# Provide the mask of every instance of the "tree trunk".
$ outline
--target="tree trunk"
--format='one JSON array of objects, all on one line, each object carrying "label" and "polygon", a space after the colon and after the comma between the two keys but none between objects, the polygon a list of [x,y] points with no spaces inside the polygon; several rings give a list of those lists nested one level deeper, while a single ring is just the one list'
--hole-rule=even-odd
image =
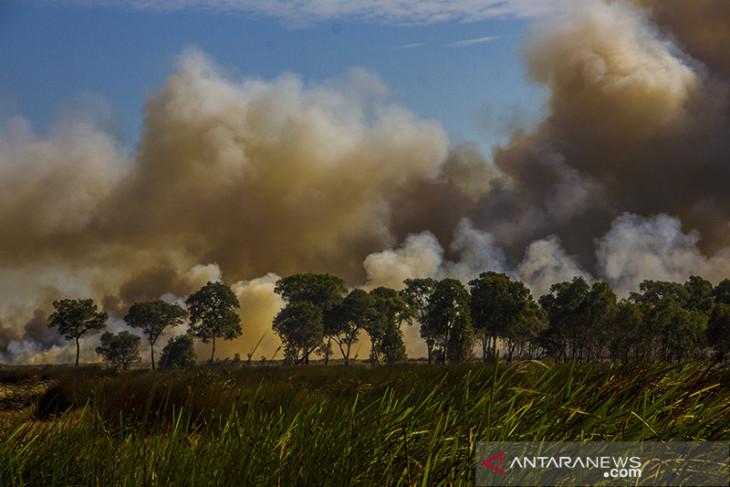
[{"label": "tree trunk", "polygon": [[343,354],[345,365],[348,366],[350,365],[349,358],[351,347],[351,345],[352,343],[348,341],[347,346],[347,350],[346,354]]},{"label": "tree trunk", "polygon": [[215,337],[213,337],[212,340],[212,349],[210,361],[210,364],[213,364],[215,348]]},{"label": "tree trunk", "polygon": [[151,340],[150,342],[151,355],[151,359],[152,367],[153,371],[157,369],[155,367],[154,350],[154,344]]},{"label": "tree trunk", "polygon": [[348,346],[348,350],[346,354],[344,348],[343,350],[342,342],[338,340],[335,340],[336,344],[337,343],[343,357],[344,361],[344,365],[349,365],[349,343]]},{"label": "tree trunk", "polygon": [[76,345],[76,356],[75,367],[78,367],[79,361],[80,349],[79,342],[79,338],[77,337],[75,337]]}]

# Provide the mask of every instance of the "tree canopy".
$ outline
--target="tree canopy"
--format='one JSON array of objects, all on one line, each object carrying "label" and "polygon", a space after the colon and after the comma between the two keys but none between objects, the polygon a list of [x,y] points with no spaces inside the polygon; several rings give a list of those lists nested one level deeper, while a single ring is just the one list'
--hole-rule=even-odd
[{"label": "tree canopy", "polygon": [[167,345],[163,348],[160,360],[160,368],[165,369],[180,369],[193,366],[196,362],[196,356],[194,348],[194,339],[192,335],[185,334],[175,337],[169,340]]},{"label": "tree canopy", "polygon": [[309,355],[318,347],[322,345],[324,328],[322,310],[314,304],[307,302],[295,302],[288,305],[278,313],[273,322],[273,328],[279,335],[284,345],[285,357],[288,362],[298,364],[308,362]]},{"label": "tree canopy", "polygon": [[216,338],[231,340],[242,334],[241,319],[236,311],[240,306],[238,299],[229,286],[219,282],[213,282],[209,282],[198,291],[190,295],[186,301],[190,318],[190,333],[205,343],[212,343],[212,348],[210,362],[214,360]]},{"label": "tree canopy", "polygon": [[462,362],[468,358],[473,342],[473,333],[471,325],[470,306],[470,294],[458,280],[448,278],[439,281],[429,299],[425,320],[426,324],[439,352],[441,361],[448,360],[452,362]]},{"label": "tree canopy", "polygon": [[96,352],[100,355],[108,362],[116,366],[121,365],[125,371],[131,363],[140,360],[139,349],[140,337],[124,330],[115,335],[110,332],[106,332],[101,336],[100,345],[96,348]]},{"label": "tree canopy", "polygon": [[92,299],[64,299],[52,302],[55,310],[49,317],[48,327],[57,327],[59,333],[63,335],[66,340],[74,339],[76,344],[76,357],[75,366],[78,366],[80,352],[79,339],[88,333],[98,332],[106,327],[107,313],[98,311],[97,306]]},{"label": "tree canopy", "polygon": [[124,321],[132,328],[140,328],[147,337],[150,345],[151,362],[153,370],[155,369],[154,347],[157,340],[167,327],[174,327],[184,323],[188,312],[178,305],[167,303],[161,300],[156,300],[147,302],[139,302],[132,305],[127,313],[124,317]]},{"label": "tree canopy", "polygon": [[[291,359],[298,363],[308,363],[311,352],[321,346],[325,336],[335,340],[338,344],[342,342],[344,330],[340,322],[341,312],[340,305],[347,290],[341,278],[328,274],[305,273],[288,276],[277,281],[274,291],[282,296],[287,303],[274,320],[274,328],[280,336]],[[297,331],[294,326],[297,323],[305,329]],[[349,339],[351,345],[354,340],[351,335]],[[315,337],[319,339],[319,343],[314,343]]]}]

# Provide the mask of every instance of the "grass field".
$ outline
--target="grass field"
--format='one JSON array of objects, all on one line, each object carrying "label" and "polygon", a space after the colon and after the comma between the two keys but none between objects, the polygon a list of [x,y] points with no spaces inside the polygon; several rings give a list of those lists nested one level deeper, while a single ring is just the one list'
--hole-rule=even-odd
[{"label": "grass field", "polygon": [[730,370],[704,362],[675,365],[549,365],[534,362],[509,365],[430,366],[415,364],[388,367],[344,366],[218,366],[158,373],[140,369],[121,374],[97,366],[0,367],[0,485],[116,485],[267,485],[472,485],[476,441],[589,440],[729,440],[730,431]]}]

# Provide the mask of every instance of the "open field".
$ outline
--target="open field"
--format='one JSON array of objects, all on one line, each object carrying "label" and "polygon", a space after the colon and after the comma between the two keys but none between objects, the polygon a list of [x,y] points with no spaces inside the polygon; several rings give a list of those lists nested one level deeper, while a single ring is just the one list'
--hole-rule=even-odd
[{"label": "open field", "polygon": [[390,367],[342,366],[217,366],[158,373],[140,369],[121,374],[98,366],[0,367],[0,485],[338,485],[472,485],[475,442],[491,440],[730,440],[730,370],[704,362],[675,365],[548,365],[532,362],[509,365],[428,366],[413,363]]}]

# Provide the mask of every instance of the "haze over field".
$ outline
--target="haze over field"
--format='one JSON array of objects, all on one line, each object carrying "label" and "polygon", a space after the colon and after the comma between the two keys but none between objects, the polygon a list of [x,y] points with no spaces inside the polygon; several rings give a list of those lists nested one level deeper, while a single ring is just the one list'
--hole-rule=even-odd
[{"label": "haze over field", "polygon": [[[525,11],[514,1],[506,14],[534,16],[521,50],[531,80],[549,89],[547,112],[540,123],[514,129],[507,143],[482,154],[476,144],[452,142],[440,121],[421,118],[400,103],[376,73],[357,66],[327,82],[308,82],[289,72],[268,80],[232,74],[199,48],[184,49],[172,74],[145,102],[142,134],[133,153],[124,150],[115,134],[112,108],[101,98],[89,94],[57,120],[48,134],[36,134],[24,117],[8,117],[0,129],[0,362],[69,361],[75,352],[45,323],[53,299],[93,296],[111,316],[110,328],[121,329],[125,311],[134,301],[157,299],[180,300],[210,280],[221,279],[231,285],[241,301],[244,332],[241,339],[217,345],[221,356],[246,353],[266,333],[254,358],[272,355],[279,344],[270,321],[283,304],[273,290],[277,277],[299,272],[329,272],[343,277],[351,287],[400,286],[405,277],[455,277],[465,281],[491,269],[522,279],[538,297],[553,283],[580,275],[607,282],[623,296],[645,279],[684,281],[692,273],[716,282],[730,275],[730,2],[723,0],[584,0],[560,2],[559,7]],[[416,327],[406,331],[410,356],[424,351]],[[93,340],[84,340],[81,360],[96,360]],[[388,11],[367,19],[401,21]],[[424,12],[422,22],[440,21],[432,12]],[[467,14],[450,12],[447,19],[460,19]]]}]

